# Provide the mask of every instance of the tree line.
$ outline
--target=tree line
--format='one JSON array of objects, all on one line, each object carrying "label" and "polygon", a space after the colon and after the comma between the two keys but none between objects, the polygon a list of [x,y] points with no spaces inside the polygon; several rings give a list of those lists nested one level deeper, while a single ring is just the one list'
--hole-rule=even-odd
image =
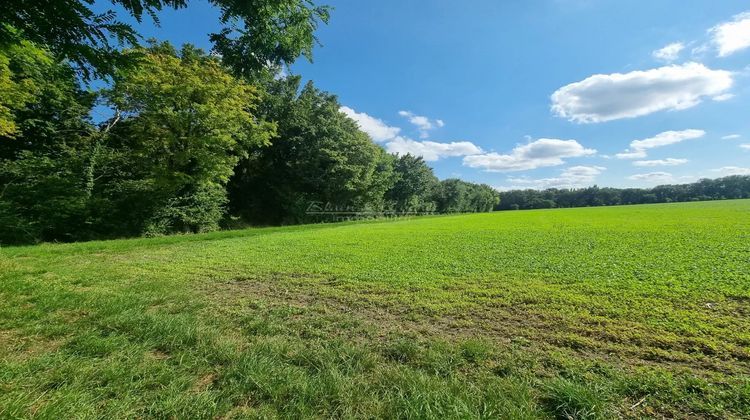
[{"label": "tree line", "polygon": [[615,188],[600,188],[596,186],[578,189],[514,190],[502,192],[502,200],[494,209],[499,210],[509,210],[555,208],[622,205],[698,201],[750,198],[750,176],[735,175],[716,179],[702,179],[695,183],[672,185],[661,185],[650,189],[632,188],[619,189]]},{"label": "tree line", "polygon": [[[306,211],[312,201],[375,212],[432,213],[491,211],[499,202],[498,193],[490,187],[452,179],[440,181],[421,157],[389,154],[360,130],[356,123],[341,112],[336,96],[316,88],[311,81],[303,85],[300,76],[278,77],[279,69],[312,52],[315,27],[328,21],[329,9],[304,0],[212,0],[220,8],[225,29],[210,36],[215,48],[210,54],[187,44],[178,49],[168,43],[151,40],[143,45],[132,27],[118,21],[114,11],[98,15],[87,9],[87,1],[59,0],[47,2],[13,0],[0,13],[0,244],[83,240],[205,231],[240,225],[294,224],[315,221]],[[139,20],[144,14],[154,16],[164,7],[190,7],[186,0],[117,0],[124,10]],[[89,81],[96,78],[107,80],[105,89],[93,90]]]}]

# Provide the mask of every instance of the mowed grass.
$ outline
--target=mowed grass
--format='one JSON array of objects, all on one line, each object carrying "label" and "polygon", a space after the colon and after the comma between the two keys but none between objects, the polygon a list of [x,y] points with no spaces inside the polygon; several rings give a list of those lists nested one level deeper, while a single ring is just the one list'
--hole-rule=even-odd
[{"label": "mowed grass", "polygon": [[409,220],[256,229],[189,236],[11,248],[0,250],[0,418],[333,418],[615,418],[619,417],[742,418],[750,417],[750,200],[717,202],[531,211],[418,218]]}]

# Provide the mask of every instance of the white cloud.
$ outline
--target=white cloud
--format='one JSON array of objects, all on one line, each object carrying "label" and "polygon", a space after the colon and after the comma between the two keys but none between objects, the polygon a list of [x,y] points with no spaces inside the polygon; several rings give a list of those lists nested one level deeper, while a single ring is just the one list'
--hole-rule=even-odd
[{"label": "white cloud", "polygon": [[430,120],[428,117],[417,115],[409,111],[399,111],[399,115],[408,119],[410,123],[416,126],[420,134],[420,138],[427,138],[429,135],[429,131],[444,126],[444,121],[439,119],[435,120]]},{"label": "white cloud", "polygon": [[741,148],[746,150],[750,150],[750,144],[741,144],[740,147]]},{"label": "white cloud", "polygon": [[746,12],[734,16],[732,21],[728,22],[722,23],[710,29],[709,32],[712,36],[712,42],[718,47],[718,57],[725,57],[744,49],[750,47],[750,12]]},{"label": "white cloud", "polygon": [[672,174],[665,172],[652,172],[650,173],[636,174],[628,177],[629,180],[644,181],[650,183],[659,183],[670,182],[674,180]]},{"label": "white cloud", "polygon": [[676,42],[667,45],[660,49],[656,50],[652,52],[652,56],[657,59],[669,62],[675,61],[679,57],[680,53],[686,46],[681,42]]},{"label": "white cloud", "polygon": [[361,130],[368,134],[375,142],[383,142],[394,138],[400,133],[400,128],[389,126],[381,120],[364,113],[359,113],[352,109],[346,106],[341,106],[339,110],[357,123]]},{"label": "white cloud", "polygon": [[[416,156],[421,156],[427,161],[435,161],[445,157],[475,155],[483,153],[482,149],[470,142],[464,141],[445,143],[429,141],[416,141],[399,135],[401,128],[390,126],[381,120],[364,113],[357,112],[352,108],[342,105],[339,110],[357,123],[362,131],[366,133],[376,142],[384,143],[385,148],[389,153],[404,154],[409,153]],[[440,119],[432,121],[425,117],[415,115],[407,111],[400,111],[400,115],[408,117],[410,122],[418,127],[420,133],[424,133],[428,130],[444,126],[444,122]]]},{"label": "white cloud", "polygon": [[720,168],[711,170],[713,172],[720,174],[721,176],[742,175],[750,175],[750,168],[746,168],[733,166],[728,166]]},{"label": "white cloud", "polygon": [[666,158],[667,159],[653,160],[646,160],[634,161],[633,164],[635,166],[645,167],[666,166],[673,166],[682,165],[688,163],[688,159]]},{"label": "white cloud", "polygon": [[721,137],[721,139],[726,140],[730,140],[737,139],[741,138],[741,135],[737,134],[732,134]]},{"label": "white cloud", "polygon": [[607,168],[599,166],[574,166],[563,170],[558,177],[536,179],[532,179],[524,177],[513,177],[506,179],[512,185],[505,189],[522,188],[533,188],[537,189],[556,188],[578,188],[592,185],[598,175],[602,173]]},{"label": "white cloud", "polygon": [[714,101],[719,102],[723,102],[731,99],[735,97],[735,95],[731,93],[725,93],[727,94],[723,94],[715,96],[711,98]]},{"label": "white cloud", "polygon": [[423,157],[425,161],[435,161],[445,157],[451,157],[481,154],[482,149],[470,142],[466,141],[443,143],[428,141],[416,141],[402,137],[397,137],[385,145],[387,151],[391,153],[402,154],[409,154]]},{"label": "white cloud", "polygon": [[709,44],[703,43],[705,44],[701,44],[698,46],[693,48],[692,47],[691,54],[694,59],[700,59],[704,57],[705,55],[711,48]]},{"label": "white cloud", "polygon": [[682,65],[672,65],[644,71],[634,71],[629,73],[599,74],[591,76],[581,81],[564,86],[552,94],[552,111],[557,115],[578,123],[595,123],[627,118],[633,118],[664,110],[680,110],[692,107],[700,103],[704,97],[717,97],[727,92],[733,85],[732,73],[724,70],[712,70],[699,63],[690,62]]},{"label": "white cloud", "polygon": [[615,156],[619,159],[642,159],[647,157],[647,154],[645,150],[626,150],[626,151],[619,153],[615,154]]},{"label": "white cloud", "polygon": [[660,133],[653,137],[641,140],[633,140],[630,145],[632,149],[638,150],[643,149],[649,149],[678,143],[689,139],[693,139],[703,137],[706,133],[704,130],[688,129],[687,130],[677,131],[668,131]]},{"label": "white cloud", "polygon": [[681,142],[687,140],[703,137],[706,133],[704,130],[688,129],[680,131],[668,131],[660,133],[653,137],[645,139],[632,141],[629,148],[624,152],[616,154],[616,158],[623,159],[645,158],[647,155],[647,150],[653,148],[660,147]]},{"label": "white cloud", "polygon": [[489,153],[472,155],[464,157],[463,164],[473,168],[480,168],[490,172],[507,172],[528,170],[542,167],[555,166],[564,164],[564,158],[587,156],[595,154],[596,150],[585,148],[575,140],[547,139],[543,138],[527,144],[515,147],[510,154]]}]

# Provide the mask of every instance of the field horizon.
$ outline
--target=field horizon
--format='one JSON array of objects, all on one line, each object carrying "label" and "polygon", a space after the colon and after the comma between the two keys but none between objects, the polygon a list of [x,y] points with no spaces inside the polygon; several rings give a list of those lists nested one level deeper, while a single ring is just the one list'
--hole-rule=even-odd
[{"label": "field horizon", "polygon": [[193,418],[447,418],[744,418],[750,411],[750,200],[721,201],[533,210],[419,217],[394,220],[256,228],[201,234],[0,248],[0,418],[188,417]]}]

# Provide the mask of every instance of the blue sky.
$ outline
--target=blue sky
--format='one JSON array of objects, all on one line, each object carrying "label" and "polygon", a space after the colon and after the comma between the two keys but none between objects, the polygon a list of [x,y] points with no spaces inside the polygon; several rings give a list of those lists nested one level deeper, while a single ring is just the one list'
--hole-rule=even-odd
[{"label": "blue sky", "polygon": [[[326,2],[334,7],[330,24],[319,29],[320,47],[315,49],[313,64],[300,59],[290,70],[338,96],[344,108],[377,142],[390,151],[423,154],[440,178],[456,177],[504,188],[580,187],[595,184],[602,186],[649,186],[750,172],[750,4],[746,1],[665,0],[653,1],[576,0],[520,1],[383,0],[375,1],[333,0]],[[178,44],[189,42],[210,50],[207,34],[218,29],[217,12],[200,0],[187,9],[162,13],[160,29],[147,22],[140,27],[141,33]]]}]

